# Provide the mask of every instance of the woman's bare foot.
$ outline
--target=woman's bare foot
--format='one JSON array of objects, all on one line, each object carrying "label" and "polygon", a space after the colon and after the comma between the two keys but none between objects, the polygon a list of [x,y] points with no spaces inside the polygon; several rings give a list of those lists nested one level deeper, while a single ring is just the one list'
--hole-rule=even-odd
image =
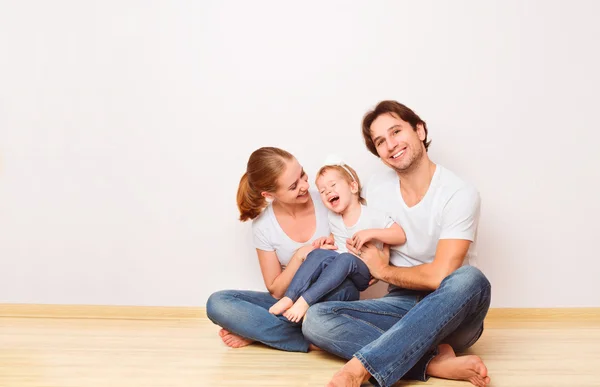
[{"label": "woman's bare foot", "polygon": [[283,314],[289,321],[297,323],[302,320],[308,310],[309,306],[303,297],[299,297],[297,301]]},{"label": "woman's bare foot", "polygon": [[276,315],[280,315],[281,314],[290,308],[295,303],[288,297],[284,297],[279,300],[279,301],[269,308],[269,313]]},{"label": "woman's bare foot", "polygon": [[354,357],[344,365],[341,370],[336,373],[326,387],[360,387],[362,383],[369,379],[370,375],[358,359]]},{"label": "woman's bare foot", "polygon": [[472,355],[461,356],[457,357],[451,346],[447,344],[442,344],[438,347],[439,353],[429,364],[427,370],[427,374],[434,377],[448,379],[469,381],[474,385],[478,387],[483,387],[490,383],[490,379],[487,375],[487,369],[482,360],[478,356]]},{"label": "woman's bare foot", "polygon": [[234,334],[224,329],[219,330],[219,335],[227,346],[234,348],[240,348],[248,345],[254,342],[253,341]]}]

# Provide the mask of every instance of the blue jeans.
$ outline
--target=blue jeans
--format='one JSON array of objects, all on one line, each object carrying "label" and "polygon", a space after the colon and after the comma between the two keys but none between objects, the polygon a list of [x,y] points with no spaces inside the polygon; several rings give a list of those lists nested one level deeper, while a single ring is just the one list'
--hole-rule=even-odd
[{"label": "blue jeans", "polygon": [[[327,294],[342,284],[347,278],[351,280],[360,292],[367,289],[370,279],[370,273],[368,268],[364,262],[352,254],[348,253],[339,253],[332,250],[318,249],[311,252],[296,273],[287,290],[285,295],[295,302],[301,295],[310,306],[319,301]],[[360,299],[358,292],[356,298],[345,301],[351,301]]]},{"label": "blue jeans", "polygon": [[456,352],[461,352],[475,343],[483,333],[483,322],[489,307],[491,296],[491,285],[482,272],[471,266],[463,266],[444,279],[438,289],[432,292],[426,292],[394,288],[383,298],[350,302],[325,302],[309,307],[303,326],[303,333],[309,341],[324,350],[346,359],[356,357],[373,377],[372,382],[380,386],[390,386],[402,378],[406,379],[427,380],[426,370],[429,363],[437,354],[437,346],[442,343],[450,344]]},{"label": "blue jeans", "polygon": [[[278,301],[267,292],[228,290],[214,292],[208,299],[206,309],[208,318],[214,323],[235,334],[264,344],[277,349],[288,351],[307,352],[310,342],[302,335],[301,323],[293,323],[282,316],[276,316],[269,313],[268,309]],[[325,297],[326,300],[341,301],[358,298],[358,291],[350,280],[346,280],[340,286]]]}]

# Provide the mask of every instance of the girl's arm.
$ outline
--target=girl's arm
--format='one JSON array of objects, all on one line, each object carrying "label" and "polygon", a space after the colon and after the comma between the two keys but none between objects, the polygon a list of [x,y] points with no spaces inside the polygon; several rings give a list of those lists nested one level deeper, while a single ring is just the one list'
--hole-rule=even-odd
[{"label": "girl's arm", "polygon": [[394,222],[389,228],[381,229],[369,229],[360,231],[354,234],[351,240],[350,244],[358,250],[367,242],[373,240],[377,240],[392,246],[404,244],[406,241],[406,236],[403,228]]}]

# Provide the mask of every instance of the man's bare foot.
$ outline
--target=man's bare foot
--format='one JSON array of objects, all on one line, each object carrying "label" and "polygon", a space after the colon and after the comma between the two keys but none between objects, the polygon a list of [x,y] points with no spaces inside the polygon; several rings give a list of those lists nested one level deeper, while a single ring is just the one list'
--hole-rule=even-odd
[{"label": "man's bare foot", "polygon": [[441,344],[438,348],[439,353],[429,364],[427,370],[427,374],[434,377],[449,379],[470,381],[474,386],[483,387],[490,383],[490,379],[487,375],[487,369],[482,360],[478,356],[472,355],[461,356],[457,357],[451,346],[447,344]]},{"label": "man's bare foot", "polygon": [[279,301],[269,308],[269,313],[276,315],[280,315],[281,314],[290,308],[294,304],[293,300],[288,297],[284,297],[279,300]]},{"label": "man's bare foot", "polygon": [[248,345],[254,342],[253,341],[234,334],[224,329],[219,330],[219,335],[227,346],[234,348],[240,348]]},{"label": "man's bare foot", "polygon": [[306,313],[309,308],[309,306],[303,297],[299,297],[297,301],[283,314],[289,321],[297,323],[304,317]]},{"label": "man's bare foot", "polygon": [[361,384],[369,379],[370,375],[359,360],[357,358],[353,357],[350,361],[345,364],[340,371],[335,374],[332,379],[327,385],[327,387],[360,387]]}]

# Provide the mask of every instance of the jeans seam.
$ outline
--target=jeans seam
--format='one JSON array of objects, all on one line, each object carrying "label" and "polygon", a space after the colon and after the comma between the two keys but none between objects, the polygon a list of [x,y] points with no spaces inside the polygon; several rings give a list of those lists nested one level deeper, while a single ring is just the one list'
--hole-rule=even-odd
[{"label": "jeans seam", "polygon": [[[464,308],[472,299],[480,295],[485,290],[489,290],[491,287],[491,285],[487,285],[487,286],[479,290],[479,292],[475,293],[469,298],[457,309],[456,313],[451,317],[437,330],[434,333],[427,336],[426,340],[427,340],[434,336],[438,333],[450,323]],[[393,369],[386,373],[383,379],[387,379],[397,368],[405,364],[407,360],[407,356],[393,368]],[[426,369],[425,372],[426,374]]]},{"label": "jeans seam", "polygon": [[385,380],[383,379],[382,379],[380,374],[376,372],[372,366],[369,363],[362,355],[360,351],[353,355],[362,363],[362,364],[365,368],[377,381],[380,385],[381,386],[385,386],[385,384],[381,382]]},{"label": "jeans seam", "polygon": [[379,333],[383,333],[386,331],[369,322],[345,313],[340,310],[345,309],[349,309],[355,311],[366,313],[396,317],[400,319],[403,317],[393,313],[381,312],[372,311],[346,307],[336,308],[332,309],[332,312],[352,319],[356,321],[359,321],[376,329]]}]

